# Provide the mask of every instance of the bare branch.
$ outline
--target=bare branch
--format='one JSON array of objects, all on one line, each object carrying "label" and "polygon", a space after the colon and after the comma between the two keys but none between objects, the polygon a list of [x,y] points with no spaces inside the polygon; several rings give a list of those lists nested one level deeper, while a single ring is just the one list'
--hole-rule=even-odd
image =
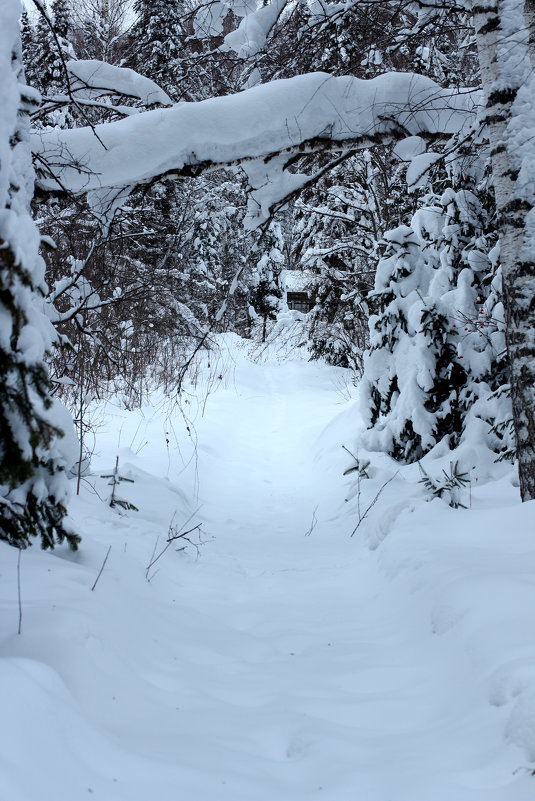
[{"label": "bare branch", "polygon": [[93,585],[90,591],[94,591],[100,577],[103,571],[109,556],[112,546],[110,545],[108,549],[105,557],[99,572]]}]

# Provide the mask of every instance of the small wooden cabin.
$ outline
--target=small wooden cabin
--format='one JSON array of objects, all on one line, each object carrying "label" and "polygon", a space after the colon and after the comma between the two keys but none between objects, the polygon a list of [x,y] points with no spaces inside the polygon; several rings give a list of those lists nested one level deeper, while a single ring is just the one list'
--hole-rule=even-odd
[{"label": "small wooden cabin", "polygon": [[287,291],[287,305],[289,310],[296,310],[303,313],[308,313],[311,309],[311,304],[308,292],[304,291]]},{"label": "small wooden cabin", "polygon": [[313,295],[315,276],[310,270],[303,270],[287,269],[284,274],[284,282],[286,302],[289,310],[295,310],[305,314],[311,311],[313,304],[311,299]]}]

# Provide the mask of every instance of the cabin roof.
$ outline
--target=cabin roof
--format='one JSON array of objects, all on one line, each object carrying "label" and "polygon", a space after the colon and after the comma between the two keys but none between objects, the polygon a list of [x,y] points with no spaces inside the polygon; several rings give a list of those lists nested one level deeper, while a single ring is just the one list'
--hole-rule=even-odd
[{"label": "cabin roof", "polygon": [[312,287],[314,279],[314,273],[309,270],[286,270],[284,276],[285,287],[287,292],[308,292]]}]

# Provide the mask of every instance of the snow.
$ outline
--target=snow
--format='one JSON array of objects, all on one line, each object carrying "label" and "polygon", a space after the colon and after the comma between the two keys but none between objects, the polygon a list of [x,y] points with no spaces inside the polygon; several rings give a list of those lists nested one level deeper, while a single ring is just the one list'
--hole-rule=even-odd
[{"label": "snow", "polygon": [[227,15],[229,10],[227,5],[216,0],[216,2],[211,2],[205,5],[201,5],[198,9],[193,19],[194,32],[196,37],[218,36],[222,33],[224,21]]},{"label": "snow", "polygon": [[425,142],[421,137],[413,136],[404,139],[397,143],[393,150],[393,155],[401,160],[410,162],[414,157],[424,154],[426,150]]},{"label": "snow", "polygon": [[119,67],[94,59],[88,60],[69,60],[66,65],[68,71],[75,79],[72,83],[72,90],[76,92],[76,95],[92,99],[100,97],[104,94],[121,94],[126,96],[140,99],[144,104],[149,105],[159,103],[165,106],[171,106],[172,102],[168,95],[152,80],[137,73],[133,69]]},{"label": "snow", "polygon": [[[202,356],[180,406],[155,392],[141,410],[127,411],[112,401],[93,406],[97,443],[90,476],[70,505],[70,520],[84,536],[80,552],[27,550],[21,555],[22,635],[17,636],[17,551],[2,543],[0,698],[1,801],[74,801],[91,796],[109,801],[183,800],[259,801],[311,799],[385,801],[528,801],[534,793],[529,761],[535,758],[533,694],[535,689],[533,503],[520,504],[509,467],[495,464],[474,446],[470,508],[454,510],[438,499],[427,503],[416,464],[401,468],[384,454],[357,454],[371,461],[368,480],[342,475],[353,461],[341,446],[354,450],[359,423],[358,402],[347,371],[306,361],[294,352],[276,360],[269,348],[254,362],[237,336],[219,337],[221,350]],[[192,514],[190,526],[202,521],[204,545],[180,553],[169,548],[146,580],[145,567],[164,543],[170,523],[181,526]],[[134,481],[121,483],[117,491],[140,509],[122,514],[106,505],[108,478],[119,455],[119,474]],[[427,473],[437,476],[453,455],[423,460]],[[358,518],[388,479],[393,477],[352,538]],[[110,557],[95,588],[91,590],[110,544]]]},{"label": "snow", "polygon": [[413,189],[419,187],[425,186],[427,182],[427,178],[426,174],[432,165],[444,157],[440,154],[430,152],[414,156],[407,170],[406,177],[406,181],[409,188]]},{"label": "snow", "polygon": [[11,165],[13,156],[10,144],[12,135],[16,125],[16,117],[20,101],[20,94],[16,82],[7,79],[12,68],[11,61],[13,44],[16,39],[18,24],[18,14],[20,10],[15,3],[3,4],[0,10],[0,74],[7,77],[0,82],[0,102],[3,112],[0,116],[0,162],[3,166],[0,172],[0,209],[5,208],[11,179],[10,170],[5,165]]},{"label": "snow", "polygon": [[297,270],[285,270],[283,275],[284,283],[286,291],[297,292],[310,290],[317,278],[317,274],[314,271],[307,269]]},{"label": "snow", "polygon": [[257,6],[257,0],[227,0],[226,4],[231,11],[238,17],[243,17],[255,13]]},{"label": "snow", "polygon": [[[140,113],[119,121],[86,128],[35,132],[32,149],[48,161],[62,187],[81,193],[96,189],[121,187],[148,181],[153,177],[176,172],[193,165],[223,165],[250,160],[247,169],[255,193],[251,200],[251,217],[257,225],[265,220],[271,206],[307,179],[284,170],[292,153],[317,139],[337,142],[361,140],[369,146],[369,136],[399,134],[400,129],[409,134],[459,132],[473,120],[480,93],[443,89],[427,77],[408,73],[388,73],[370,80],[362,80],[352,77],[333,77],[323,73],[312,73],[253,87],[237,94]],[[42,188],[57,189],[58,185],[53,178],[39,177]]]},{"label": "snow", "polygon": [[242,19],[238,28],[225,36],[224,43],[220,48],[223,52],[232,50],[238,54],[240,58],[247,58],[258,54],[266,43],[268,35],[286,6],[286,0],[272,0],[271,4],[265,5]]}]

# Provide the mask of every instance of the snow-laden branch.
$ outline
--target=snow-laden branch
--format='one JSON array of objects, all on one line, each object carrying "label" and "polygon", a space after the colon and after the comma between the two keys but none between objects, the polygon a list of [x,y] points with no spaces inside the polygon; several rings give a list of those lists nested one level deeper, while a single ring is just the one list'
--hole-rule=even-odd
[{"label": "snow-laden branch", "polygon": [[144,183],[167,176],[192,176],[209,169],[240,164],[246,169],[252,189],[250,213],[256,225],[266,219],[270,208],[309,180],[307,176],[292,174],[285,168],[297,153],[314,152],[323,149],[356,149],[412,135],[449,135],[460,132],[473,123],[479,99],[479,92],[446,90],[424,76],[406,73],[389,73],[370,80],[315,73],[258,86],[234,95],[192,103],[181,103],[170,108],[145,112],[123,120],[96,126],[98,137],[88,128],[39,132],[33,136],[33,148],[40,161],[50,164],[50,176],[38,178],[39,187],[44,191],[67,190],[76,193],[114,189]]},{"label": "snow-laden branch", "polygon": [[66,67],[72,78],[71,88],[79,95],[89,100],[109,94],[114,94],[141,100],[146,105],[161,104],[165,106],[171,106],[172,102],[166,93],[152,80],[135,72],[131,69],[119,67],[97,60],[73,60],[66,62]]}]

